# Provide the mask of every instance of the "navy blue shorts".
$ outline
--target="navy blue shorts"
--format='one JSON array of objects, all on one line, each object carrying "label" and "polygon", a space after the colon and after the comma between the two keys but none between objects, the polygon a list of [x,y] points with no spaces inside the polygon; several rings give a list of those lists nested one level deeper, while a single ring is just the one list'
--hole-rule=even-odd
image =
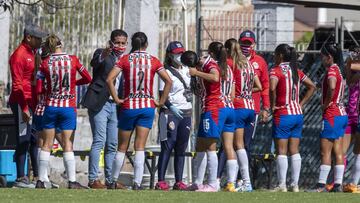
[{"label": "navy blue shorts", "polygon": [[244,128],[246,128],[250,126],[255,120],[255,111],[250,109],[241,108],[239,109],[235,109],[235,117],[236,121],[235,122],[235,129]]},{"label": "navy blue shorts", "polygon": [[42,120],[42,129],[52,129],[57,128],[62,131],[65,130],[75,130],[76,128],[76,119],[77,115],[76,110],[74,107],[58,107],[46,106],[44,114]]},{"label": "navy blue shorts", "polygon": [[347,126],[348,120],[348,116],[344,115],[346,116],[336,116],[331,119],[324,119],[323,122],[323,128],[320,138],[333,139],[337,139],[344,136],[345,130]]},{"label": "navy blue shorts", "polygon": [[223,108],[216,110],[208,111],[206,112],[201,114],[200,122],[199,126],[198,137],[209,138],[220,138],[221,134],[224,132],[234,132],[235,128],[235,116],[234,109],[225,107],[227,108]]},{"label": "navy blue shorts", "polygon": [[302,136],[303,122],[303,115],[280,115],[280,119],[274,119],[273,125],[273,129],[272,133],[274,138],[281,139],[297,138],[301,138]]},{"label": "navy blue shorts", "polygon": [[132,131],[136,126],[139,126],[151,129],[152,127],[155,114],[155,108],[143,108],[141,109],[121,109],[118,116],[118,128],[122,130],[128,131]]}]

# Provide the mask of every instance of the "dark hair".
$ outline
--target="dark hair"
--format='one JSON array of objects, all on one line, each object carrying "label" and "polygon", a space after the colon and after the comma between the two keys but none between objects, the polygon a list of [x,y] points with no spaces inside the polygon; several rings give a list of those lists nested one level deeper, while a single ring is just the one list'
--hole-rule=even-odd
[{"label": "dark hair", "polygon": [[284,62],[290,62],[290,66],[292,73],[293,84],[297,84],[299,80],[298,71],[297,72],[298,67],[297,60],[297,54],[295,48],[290,46],[287,44],[281,44],[277,46],[275,50],[275,55],[281,55]]},{"label": "dark hair", "polygon": [[181,62],[185,65],[189,67],[195,67],[199,64],[199,60],[200,61],[198,56],[195,52],[191,51],[185,51],[181,56]]},{"label": "dark hair", "polygon": [[232,38],[231,38],[227,40],[226,40],[224,45],[226,49],[227,53],[227,56],[232,58],[234,65],[236,65],[236,67],[240,69],[242,68],[246,68],[247,66],[247,58],[243,55],[239,44],[236,39]]},{"label": "dark hair", "polygon": [[220,68],[220,71],[222,79],[226,79],[227,77],[227,67],[228,69],[227,60],[227,54],[226,49],[222,43],[218,42],[213,42],[209,44],[208,48],[208,52],[213,54],[214,59],[216,60]]},{"label": "dark hair", "polygon": [[110,37],[111,41],[114,41],[116,37],[121,36],[125,37],[127,38],[128,36],[126,32],[124,30],[120,29],[116,29],[111,32],[111,36]]},{"label": "dark hair", "polygon": [[344,64],[344,62],[341,49],[335,44],[325,44],[321,49],[321,54],[328,56],[332,56],[334,63],[335,63],[341,68],[343,68]]},{"label": "dark hair", "polygon": [[137,50],[141,50],[140,49],[145,47],[148,43],[148,40],[146,34],[142,32],[138,32],[134,33],[131,39],[131,44],[132,48],[130,52],[131,53],[132,53]]}]

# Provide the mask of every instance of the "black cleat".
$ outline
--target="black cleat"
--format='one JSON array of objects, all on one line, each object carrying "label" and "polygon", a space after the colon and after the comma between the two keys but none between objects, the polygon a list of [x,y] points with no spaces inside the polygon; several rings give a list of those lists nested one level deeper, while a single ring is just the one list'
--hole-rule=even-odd
[{"label": "black cleat", "polygon": [[137,185],[135,182],[132,188],[132,190],[138,191],[141,190],[145,190],[141,185]]},{"label": "black cleat", "polygon": [[343,192],[343,189],[341,184],[334,184],[333,188],[329,191],[331,192]]},{"label": "black cleat", "polygon": [[68,189],[90,189],[88,187],[84,186],[79,183],[75,181],[73,182],[69,181],[68,184]]},{"label": "black cleat", "polygon": [[37,189],[46,189],[45,184],[45,183],[39,180],[37,180],[35,187]]}]

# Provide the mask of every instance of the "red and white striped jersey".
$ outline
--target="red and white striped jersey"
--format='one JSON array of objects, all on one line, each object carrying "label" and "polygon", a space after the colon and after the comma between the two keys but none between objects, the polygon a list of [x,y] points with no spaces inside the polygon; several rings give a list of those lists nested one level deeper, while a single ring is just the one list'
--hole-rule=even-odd
[{"label": "red and white striped jersey", "polygon": [[[221,90],[221,80],[220,78],[218,82],[210,82],[200,78],[199,79],[201,87],[201,96],[200,94],[201,101],[202,111],[205,112],[213,110],[219,110],[217,109],[222,108],[226,107],[222,91]],[[209,73],[212,71],[210,70],[215,70],[220,73],[220,69],[216,61],[214,60],[209,56],[205,59],[205,61],[203,65],[199,70],[205,73]]]},{"label": "red and white striped jersey", "polygon": [[344,92],[346,83],[341,74],[340,69],[337,64],[333,64],[333,65],[329,67],[324,77],[322,87],[322,103],[325,103],[324,102],[329,95],[327,94],[328,90],[328,80],[333,78],[336,79],[336,84],[334,92],[333,97],[328,108],[323,112],[323,117],[326,118],[330,118],[336,116],[348,115],[346,113],[346,112],[343,101],[344,96]]},{"label": "red and white striped jersey", "polygon": [[[81,64],[79,60],[76,56],[70,55],[63,53],[57,53],[51,55],[42,62],[40,69],[39,77],[45,78],[46,82],[46,89],[47,105],[55,107],[76,107],[76,85],[81,85],[89,83],[91,81],[91,77],[85,67]],[[76,81],[76,74],[78,71],[82,78]],[[42,83],[39,83],[37,89],[38,93],[42,88]]]},{"label": "red and white striped jersey", "polygon": [[253,89],[254,83],[254,78],[256,75],[254,67],[248,62],[246,68],[242,68],[240,69],[236,67],[234,70],[235,78],[235,94],[234,105],[236,109],[241,108],[249,109],[254,110],[255,108],[254,100],[252,96]]},{"label": "red and white striped jersey", "polygon": [[119,67],[123,73],[124,79],[124,103],[122,104],[122,108],[127,109],[155,108],[153,93],[153,82],[155,73],[164,70],[162,63],[155,57],[145,52],[141,51],[137,51],[123,56],[115,65],[118,69]]},{"label": "red and white striped jersey", "polygon": [[231,62],[228,60],[227,61],[228,66],[227,71],[227,77],[225,80],[221,78],[221,88],[224,99],[225,105],[230,108],[234,108],[234,105],[232,101],[232,97],[231,92],[232,94],[232,88],[233,88],[235,84],[234,75],[232,68],[232,59]]},{"label": "red and white striped jersey", "polygon": [[275,107],[277,108],[274,113],[276,116],[283,115],[298,115],[302,114],[302,110],[299,102],[299,98],[300,82],[302,82],[308,77],[300,70],[298,70],[299,81],[295,85],[292,78],[292,73],[291,68],[288,63],[281,63],[280,65],[273,68],[270,72],[270,80],[276,79],[278,82],[276,89],[276,96]]},{"label": "red and white striped jersey", "polygon": [[42,116],[45,110],[46,102],[46,98],[45,94],[42,93],[38,95],[38,103],[36,105],[35,109],[34,114],[38,116]]}]

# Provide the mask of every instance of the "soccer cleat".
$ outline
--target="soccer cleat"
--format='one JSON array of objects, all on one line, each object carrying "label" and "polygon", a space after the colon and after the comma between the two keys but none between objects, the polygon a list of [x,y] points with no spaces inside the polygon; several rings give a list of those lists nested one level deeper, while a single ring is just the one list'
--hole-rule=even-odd
[{"label": "soccer cleat", "polygon": [[27,177],[25,175],[24,177],[18,178],[15,180],[13,187],[20,188],[35,188],[35,184],[31,183]]},{"label": "soccer cleat", "polygon": [[287,192],[288,191],[286,185],[282,186],[280,185],[276,187],[272,190],[270,191],[273,192]]},{"label": "soccer cleat", "polygon": [[120,182],[118,181],[114,182],[111,182],[113,183],[107,182],[106,183],[107,189],[114,189],[127,190],[128,188]]},{"label": "soccer cleat", "polygon": [[132,188],[132,190],[137,191],[141,190],[145,190],[142,186],[135,183],[134,184]]},{"label": "soccer cleat", "polygon": [[84,186],[79,183],[75,181],[73,182],[69,181],[68,184],[68,189],[90,189],[88,187]]},{"label": "soccer cleat", "polygon": [[334,185],[331,191],[329,192],[343,192],[342,185],[340,184],[334,184]]},{"label": "soccer cleat", "polygon": [[300,186],[291,184],[289,188],[289,191],[292,192],[299,192],[299,187]]},{"label": "soccer cleat", "polygon": [[321,183],[317,183],[314,189],[306,190],[306,192],[316,192],[321,193],[328,192],[327,188],[326,190],[326,185]]},{"label": "soccer cleat", "polygon": [[206,184],[204,185],[197,190],[195,191],[198,192],[217,192],[218,190],[217,188],[212,186],[208,184]]},{"label": "soccer cleat", "polygon": [[231,182],[228,182],[225,187],[224,190],[224,191],[231,192],[237,192],[236,187],[235,189],[235,184]]},{"label": "soccer cleat", "polygon": [[330,183],[332,184],[326,184],[325,188],[326,188],[327,191],[331,191],[333,189],[334,185],[334,183]]},{"label": "soccer cleat", "polygon": [[351,184],[347,184],[343,186],[343,192],[348,193],[357,193],[358,191],[357,185],[350,183]]},{"label": "soccer cleat", "polygon": [[202,187],[202,185],[198,185],[195,183],[193,183],[193,184],[187,187],[186,190],[187,191],[195,191]]},{"label": "soccer cleat", "polygon": [[35,187],[37,189],[46,189],[45,184],[46,183],[39,180],[37,180]]},{"label": "soccer cleat", "polygon": [[183,191],[187,190],[188,187],[184,182],[180,181],[178,182],[176,182],[173,187],[173,190],[178,190]]},{"label": "soccer cleat", "polygon": [[170,187],[169,186],[167,182],[165,181],[160,181],[155,185],[155,189],[158,190],[168,191]]},{"label": "soccer cleat", "polygon": [[239,187],[235,189],[239,192],[252,192],[253,190],[251,183],[244,183]]}]

